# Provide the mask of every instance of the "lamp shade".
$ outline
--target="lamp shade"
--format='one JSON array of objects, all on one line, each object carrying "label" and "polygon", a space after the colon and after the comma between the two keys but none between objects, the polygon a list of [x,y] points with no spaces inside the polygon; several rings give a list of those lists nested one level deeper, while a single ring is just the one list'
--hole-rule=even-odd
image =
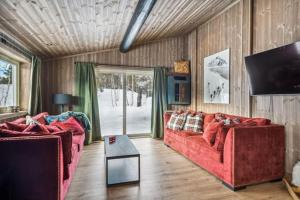
[{"label": "lamp shade", "polygon": [[56,94],[54,94],[53,97],[53,103],[55,104],[62,105],[66,105],[71,104],[72,99],[72,95],[60,93]]}]

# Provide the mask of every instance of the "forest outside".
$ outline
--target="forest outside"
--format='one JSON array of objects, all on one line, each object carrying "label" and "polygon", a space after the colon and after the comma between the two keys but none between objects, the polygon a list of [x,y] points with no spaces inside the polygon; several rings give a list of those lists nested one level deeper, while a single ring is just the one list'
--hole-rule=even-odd
[{"label": "forest outside", "polygon": [[15,87],[16,87],[15,82],[14,72],[16,67],[15,65],[10,63],[3,60],[0,60],[0,107],[14,106],[15,104],[15,98],[16,94]]},{"label": "forest outside", "polygon": [[[100,121],[102,136],[111,135],[122,135],[125,127],[126,130],[126,134],[149,134],[151,127],[151,118],[152,96],[152,76],[150,75],[131,74],[113,73],[102,73],[97,75],[98,99],[99,103]],[[124,78],[126,79],[126,85],[124,88],[123,84],[125,83]],[[125,93],[126,97],[122,97]],[[125,121],[126,126],[123,125]]]}]

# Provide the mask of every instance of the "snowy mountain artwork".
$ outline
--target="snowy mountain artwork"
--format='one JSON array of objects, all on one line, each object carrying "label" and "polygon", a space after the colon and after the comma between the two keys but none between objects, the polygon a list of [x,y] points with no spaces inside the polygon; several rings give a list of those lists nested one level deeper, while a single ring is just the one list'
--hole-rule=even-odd
[{"label": "snowy mountain artwork", "polygon": [[230,66],[229,60],[230,52],[230,48],[225,50],[217,53],[204,58],[204,103],[228,104],[229,104],[229,76],[230,70],[229,66]]}]

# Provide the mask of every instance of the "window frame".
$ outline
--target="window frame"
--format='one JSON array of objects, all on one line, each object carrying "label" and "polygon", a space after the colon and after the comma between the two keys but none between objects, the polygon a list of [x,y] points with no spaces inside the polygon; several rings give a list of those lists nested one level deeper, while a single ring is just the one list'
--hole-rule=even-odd
[{"label": "window frame", "polygon": [[[16,104],[13,106],[19,106],[20,104],[20,100],[19,96],[20,90],[20,62],[17,61],[13,59],[2,54],[0,54],[0,60],[2,60],[6,62],[8,62],[15,65],[16,66],[15,73],[16,73],[15,75],[16,83],[15,92],[16,98],[14,103]],[[10,106],[0,106],[0,108],[7,108]]]}]

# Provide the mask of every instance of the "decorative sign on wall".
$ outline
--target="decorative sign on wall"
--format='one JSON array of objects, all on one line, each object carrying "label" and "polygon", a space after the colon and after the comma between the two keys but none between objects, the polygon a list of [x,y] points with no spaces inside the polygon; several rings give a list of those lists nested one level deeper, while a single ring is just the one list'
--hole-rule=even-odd
[{"label": "decorative sign on wall", "polygon": [[225,50],[217,53],[204,58],[204,103],[210,103],[229,104],[229,79],[230,67],[229,69],[230,63],[229,64],[230,54],[230,48]]}]

